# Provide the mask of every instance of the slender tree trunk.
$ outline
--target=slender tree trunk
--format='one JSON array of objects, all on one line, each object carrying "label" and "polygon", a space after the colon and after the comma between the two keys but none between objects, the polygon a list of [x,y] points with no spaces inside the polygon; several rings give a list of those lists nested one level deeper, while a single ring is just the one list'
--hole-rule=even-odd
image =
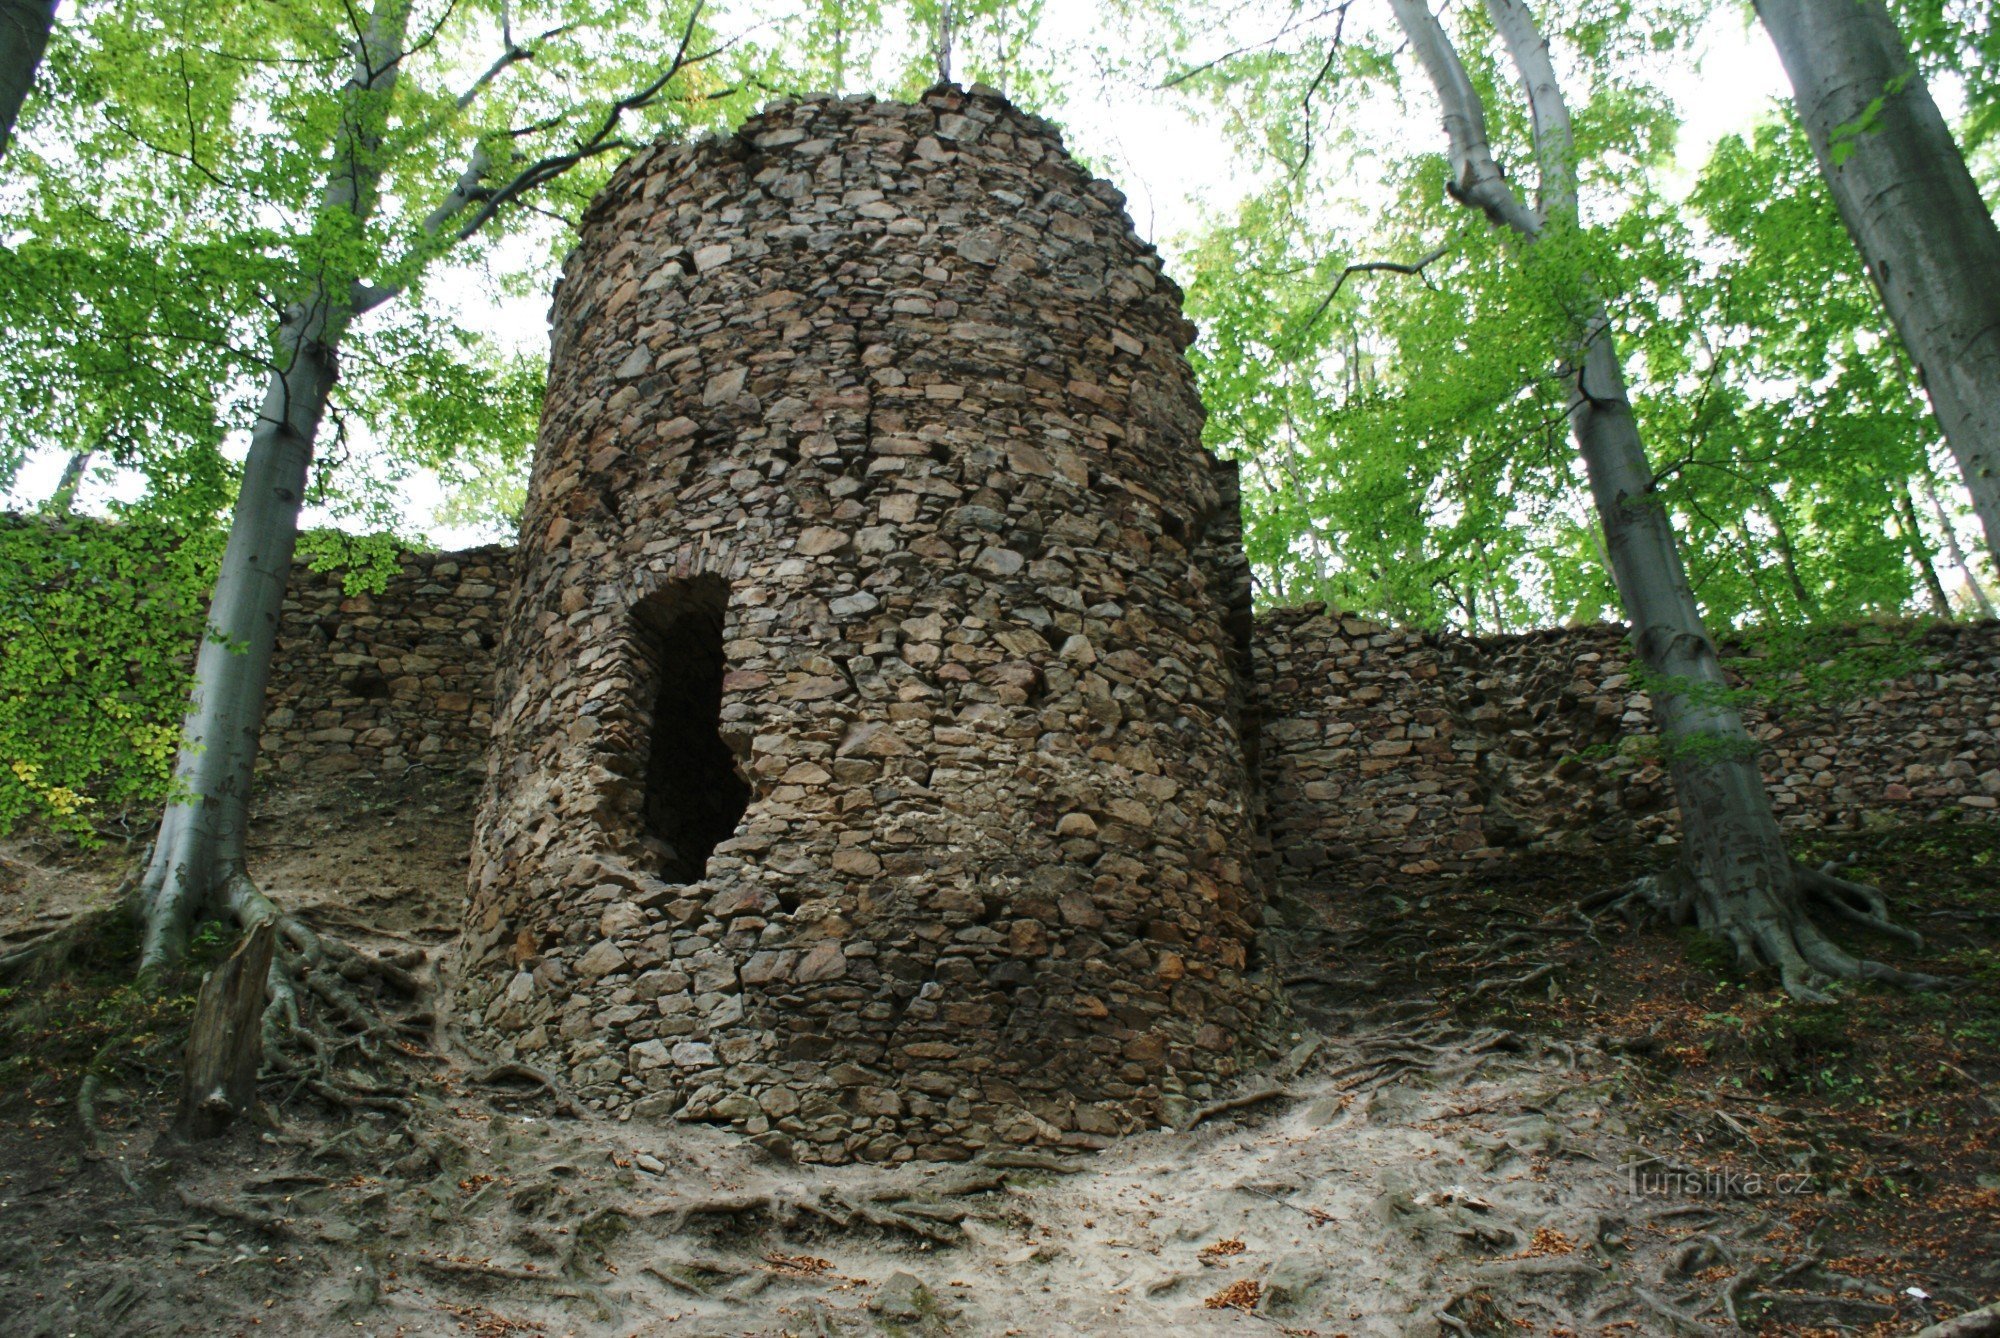
[{"label": "slender tree trunk", "polygon": [[1990,552],[2000,561],[2000,277],[2000,231],[1883,0],[1756,0],[1755,7],[1789,75],[1800,115],[1831,193],[1895,326],[1914,361],[1982,524]]},{"label": "slender tree trunk", "polygon": [[1809,591],[1802,579],[1782,504],[1773,489],[1766,487],[1764,491],[1766,502],[1765,513],[1772,525],[1786,576],[1799,607],[1811,619],[1818,619],[1821,611],[1818,601]]},{"label": "slender tree trunk", "polygon": [[[1727,937],[1747,964],[1761,959],[1778,968],[1789,993],[1820,1000],[1825,976],[1918,979],[1850,956],[1824,938],[1803,910],[1802,887],[1840,898],[1846,914],[1887,924],[1873,892],[1793,868],[1757,767],[1757,748],[1745,727],[1691,592],[1668,511],[1657,494],[1606,313],[1585,279],[1573,305],[1581,315],[1567,370],[1573,389],[1567,412],[1602,526],[1611,570],[1632,627],[1634,647],[1651,676],[1654,707],[1682,816],[1684,876],[1671,880],[1641,880],[1646,898]],[[1546,42],[1522,0],[1487,0],[1485,6],[1521,77],[1533,124],[1540,183],[1539,210],[1522,202],[1492,156],[1481,101],[1448,35],[1426,0],[1391,0],[1395,15],[1439,97],[1452,156],[1452,196],[1514,232],[1527,247],[1543,245],[1576,226],[1577,193],[1574,138]]]},{"label": "slender tree trunk", "polygon": [[0,156],[4,156],[20,111],[34,83],[53,25],[57,0],[0,0]]},{"label": "slender tree trunk", "polygon": [[1740,522],[1732,528],[1735,538],[1742,548],[1744,563],[1744,571],[1752,586],[1757,605],[1766,618],[1776,622],[1779,617],[1777,605],[1767,589],[1763,574],[1757,559],[1758,548],[1745,526]]},{"label": "slender tree trunk", "polygon": [[953,78],[955,19],[953,0],[939,0],[934,32],[935,42],[934,54],[939,83],[950,83]]},{"label": "slender tree trunk", "polygon": [[[325,272],[284,315],[276,339],[278,360],[252,434],[245,471],[210,608],[176,772],[177,799],[168,806],[141,889],[144,930],[141,971],[153,973],[180,960],[194,924],[206,913],[230,913],[249,923],[271,917],[272,909],[246,877],[244,850],[250,799],[270,669],[314,443],[337,375],[337,350],[354,313],[356,275]],[[356,70],[347,87],[343,135],[322,194],[322,218],[341,229],[362,225],[373,211],[383,170],[380,154],[389,100],[404,49],[412,0],[377,0],[366,31],[356,45]]]},{"label": "slender tree trunk", "polygon": [[1937,491],[1935,482],[1926,468],[1923,478],[1924,492],[1943,533],[1947,554],[1966,582],[1969,591],[1983,619],[1992,620],[1995,615],[1994,607],[1982,585],[1979,581],[1958,541],[1954,524],[1948,514]]},{"label": "slender tree trunk", "polygon": [[1906,546],[1939,616],[1948,620],[1953,616],[1949,598],[1938,575],[1930,548],[1922,535],[1913,500],[1906,484],[1898,483],[1894,502],[1899,528],[1903,534]]},{"label": "slender tree trunk", "polygon": [[159,969],[180,959],[193,926],[204,912],[228,909],[219,899],[234,876],[244,873],[244,837],[269,675],[314,442],[337,372],[329,318],[337,314],[322,306],[318,312],[302,307],[289,314],[280,335],[280,353],[289,365],[271,379],[255,430],[196,665],[195,684],[175,776],[179,798],[167,808],[142,890],[146,914],[142,969]]}]

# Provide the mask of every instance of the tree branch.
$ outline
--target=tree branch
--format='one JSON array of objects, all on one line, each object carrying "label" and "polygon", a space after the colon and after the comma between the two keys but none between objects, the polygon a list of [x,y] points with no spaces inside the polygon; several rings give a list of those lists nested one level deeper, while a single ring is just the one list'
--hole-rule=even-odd
[{"label": "tree branch", "polygon": [[356,314],[379,306],[401,294],[431,260],[479,232],[507,206],[586,161],[632,145],[615,134],[625,114],[653,105],[669,84],[687,68],[713,58],[735,42],[690,56],[690,47],[708,0],[696,0],[682,29],[676,51],[665,69],[644,87],[612,103],[594,128],[567,151],[535,160],[498,187],[485,184],[492,160],[484,144],[475,144],[466,166],[442,202],[422,221],[418,243],[402,259],[387,268],[387,277],[377,284],[355,284],[353,296]]},{"label": "tree branch", "polygon": [[1413,262],[1401,262],[1381,260],[1351,263],[1342,270],[1332,287],[1306,323],[1300,335],[1310,332],[1328,309],[1348,279],[1358,273],[1384,272],[1408,275],[1422,276],[1428,266],[1445,256],[1449,249],[1448,245],[1441,245]]},{"label": "tree branch", "polygon": [[1483,104],[1438,16],[1431,11],[1426,0],[1389,0],[1395,16],[1437,94],[1450,147],[1453,178],[1446,189],[1454,198],[1478,208],[1496,223],[1510,228],[1532,241],[1541,232],[1541,219],[1521,202],[1492,155]]},{"label": "tree branch", "polygon": [[1343,20],[1353,0],[1345,0],[1341,4],[1327,7],[1306,18],[1288,21],[1277,32],[1265,40],[1238,47],[1167,78],[1155,87],[1161,90],[1175,87],[1242,55],[1274,46],[1290,34],[1331,15],[1339,14]]},{"label": "tree branch", "polygon": [[510,20],[503,19],[503,52],[456,100],[456,107],[462,111],[468,108],[491,83],[515,64],[534,59],[547,43],[574,30],[580,24],[568,23],[546,30],[525,44],[514,44],[511,35]]}]

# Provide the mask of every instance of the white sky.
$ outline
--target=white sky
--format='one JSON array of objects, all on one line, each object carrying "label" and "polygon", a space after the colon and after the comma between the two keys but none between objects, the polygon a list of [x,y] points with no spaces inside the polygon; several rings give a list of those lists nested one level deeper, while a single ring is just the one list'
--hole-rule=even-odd
[{"label": "white sky", "polygon": [[[1075,96],[1057,112],[1069,144],[1128,195],[1128,208],[1140,233],[1160,246],[1173,270],[1175,238],[1197,229],[1204,209],[1224,210],[1245,195],[1252,181],[1219,131],[1194,119],[1169,99],[1127,86],[1078,79]],[[1789,92],[1770,42],[1735,7],[1720,7],[1698,45],[1698,66],[1673,72],[1666,85],[1685,115],[1679,158],[1682,177],[1689,182],[1720,137],[1748,128],[1769,114],[1770,101]],[[492,335],[510,347],[544,357],[547,346],[547,297],[505,298],[496,294],[484,272],[460,269],[438,274],[427,284],[432,297],[454,309],[468,325]],[[402,490],[405,525],[445,548],[512,537],[436,525],[433,515],[444,494],[435,476],[419,475]],[[1044,22],[1045,41],[1083,46],[1092,41],[1093,12],[1073,0],[1055,0]],[[64,460],[49,454],[30,461],[10,494],[0,495],[0,506],[34,505],[53,491]],[[83,501],[126,492],[131,480],[92,482]],[[307,525],[330,523],[331,517],[307,515]]]}]

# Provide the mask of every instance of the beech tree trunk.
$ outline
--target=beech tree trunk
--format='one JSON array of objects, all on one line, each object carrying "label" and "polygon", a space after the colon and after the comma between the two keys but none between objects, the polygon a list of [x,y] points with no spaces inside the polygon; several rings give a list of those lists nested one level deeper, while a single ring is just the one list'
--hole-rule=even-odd
[{"label": "beech tree trunk", "polygon": [[1788,73],[1798,110],[1833,198],[1898,332],[1915,363],[1984,530],[1989,551],[2000,561],[2000,233],[1943,118],[1883,0],[1756,0],[1755,7]]},{"label": "beech tree trunk", "polygon": [[[140,892],[144,929],[140,972],[151,974],[180,960],[195,923],[208,914],[231,914],[250,926],[274,913],[246,875],[244,852],[251,792],[272,658],[314,444],[337,374],[337,351],[354,314],[358,276],[325,271],[284,314],[275,340],[278,368],[271,376],[255,427],[197,662],[175,777],[178,797],[166,810]],[[403,54],[412,0],[378,0],[356,47],[356,69],[347,86],[343,132],[322,196],[322,217],[333,229],[363,223],[374,210],[383,169],[381,150],[390,97]],[[334,238],[326,248],[334,255],[351,254],[351,244]]]},{"label": "beech tree trunk", "polygon": [[[408,33],[414,0],[376,0],[354,45],[355,70],[343,90],[339,129],[303,271],[312,276],[303,294],[285,310],[274,339],[277,360],[255,428],[201,650],[176,773],[180,797],[167,809],[139,895],[144,928],[140,973],[150,975],[180,959],[193,927],[205,914],[230,915],[246,928],[280,916],[247,875],[245,833],[272,655],[314,443],[338,372],[338,351],[354,318],[401,295],[430,262],[532,192],[586,161],[625,146],[618,134],[624,115],[655,104],[686,67],[714,53],[689,54],[707,0],[691,4],[672,61],[653,80],[591,117],[575,143],[520,167],[498,185],[486,180],[493,165],[484,142],[474,140],[463,171],[399,257],[371,257],[364,243],[386,170],[384,148],[397,72],[410,49]],[[540,43],[570,30],[564,25],[523,46],[506,34],[506,50],[456,101],[465,110],[500,73],[533,56]],[[312,966],[341,953],[292,919],[281,920],[282,937]],[[288,1012],[287,983],[273,976],[273,1009]],[[363,282],[363,265],[380,268],[375,282]]]},{"label": "beech tree trunk", "polygon": [[[1850,956],[1824,937],[1804,910],[1807,890],[1835,903],[1841,915],[1888,928],[1880,898],[1871,891],[1792,866],[1757,766],[1758,747],[1748,735],[1691,592],[1669,514],[1657,493],[1605,309],[1585,279],[1577,296],[1578,326],[1565,371],[1572,388],[1567,413],[1601,524],[1610,567],[1632,629],[1633,646],[1650,674],[1654,708],[1682,817],[1682,874],[1672,880],[1641,880],[1641,895],[1679,920],[1692,919],[1730,940],[1745,963],[1767,962],[1778,969],[1788,993],[1819,1001],[1825,977],[1921,980]],[[1570,120],[1544,37],[1522,0],[1485,0],[1485,6],[1519,73],[1533,124],[1540,188],[1538,209],[1522,201],[1492,156],[1482,102],[1446,31],[1425,0],[1390,0],[1395,14],[1441,103],[1453,171],[1452,196],[1514,232],[1525,246],[1546,246],[1577,226],[1577,176]]]},{"label": "beech tree trunk", "polygon": [[4,156],[21,108],[34,82],[53,26],[57,0],[0,0],[0,156]]}]

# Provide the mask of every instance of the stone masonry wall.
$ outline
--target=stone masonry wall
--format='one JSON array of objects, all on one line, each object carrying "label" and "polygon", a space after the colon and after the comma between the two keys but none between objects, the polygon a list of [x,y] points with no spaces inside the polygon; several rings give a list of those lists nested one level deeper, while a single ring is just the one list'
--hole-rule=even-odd
[{"label": "stone masonry wall", "polygon": [[347,595],[339,572],[319,573],[300,563],[293,570],[283,609],[261,749],[261,763],[268,772],[313,775],[360,771],[391,777],[418,763],[436,771],[483,773],[491,722],[492,652],[515,577],[512,549],[492,547],[452,553],[408,553],[382,593]]},{"label": "stone masonry wall", "polygon": [[[1677,816],[1666,771],[1631,744],[1652,735],[1651,702],[1632,682],[1631,657],[1619,628],[1593,627],[1478,640],[1397,630],[1309,605],[1260,617],[1256,642],[1261,786],[1267,830],[1286,887],[1355,890],[1395,878],[1476,871],[1521,850],[1671,841]],[[1791,830],[1862,825],[1876,817],[1992,816],[2000,792],[2000,623],[1932,627],[1912,644],[1908,628],[1854,628],[1847,640],[1902,647],[1915,665],[1849,696],[1801,693],[1746,710],[1752,734],[1766,745],[1764,768],[1781,824]]]},{"label": "stone masonry wall", "polygon": [[[1610,756],[1624,740],[1651,732],[1650,702],[1630,684],[1630,657],[1618,628],[1575,628],[1480,640],[1429,636],[1311,607],[1267,612],[1241,630],[1253,648],[1265,826],[1288,884],[1360,887],[1387,878],[1473,870],[1523,849],[1655,841],[1672,834],[1674,808],[1664,773],[1638,756]],[[296,568],[285,611],[263,747],[265,766],[281,773],[322,774],[408,765],[482,773],[491,719],[493,649],[513,587],[514,550],[499,547],[441,554],[410,554],[382,594],[346,596],[338,576]],[[1945,813],[2000,814],[2000,626],[1932,627],[1916,648],[1925,666],[1841,701],[1802,704],[1776,715],[1753,707],[1753,726],[1772,748],[1765,767],[1782,823],[1793,829],[1854,826],[1882,814],[1921,819]]]},{"label": "stone masonry wall", "polygon": [[596,1108],[730,1122],[778,1152],[806,1161],[963,1157],[997,1140],[1091,1146],[1204,1098],[1257,1047],[1267,997],[1249,959],[1261,913],[1241,716],[1250,603],[1232,471],[1206,454],[1177,291],[1133,232],[1117,191],[1078,169],[1051,127],[989,94],[940,87],[914,106],[857,98],[778,103],[727,137],[642,151],[593,204],[556,298],[550,386],[522,534],[520,587],[502,640],[492,775],[478,821],[460,1007],[501,1051],[556,1068]]},{"label": "stone masonry wall", "polygon": [[[1267,612],[1250,627],[1225,519],[1231,496],[1219,483],[1211,540],[1194,555],[1233,596],[1218,616],[1226,655],[1249,651],[1256,683],[1242,738],[1257,761],[1259,834],[1232,849],[1243,865],[1274,857],[1278,886],[1295,895],[1350,894],[1387,882],[1481,871],[1523,852],[1670,841],[1675,815],[1665,773],[1630,744],[1651,734],[1650,702],[1635,687],[1620,630],[1594,627],[1479,640],[1397,630],[1315,607]],[[771,815],[746,820],[729,858],[774,869],[760,889],[718,902],[613,861],[587,867],[598,915],[575,977],[587,1006],[529,1019],[561,956],[525,954],[492,1009],[515,1052],[544,1058],[567,1025],[578,1077],[597,1080],[597,1098],[725,1116],[740,1093],[711,1081],[706,1107],[653,1076],[682,1071],[674,1056],[720,1059],[736,1035],[698,1039],[691,1018],[738,1019],[717,949],[749,950],[731,969],[737,982],[787,970],[850,988],[886,958],[877,932],[855,932],[854,912],[895,906],[897,885],[933,877],[951,880],[890,922],[912,935],[933,918],[946,951],[997,976],[1032,980],[1051,937],[1037,913],[1111,947],[1113,911],[1140,902],[1141,809],[1169,789],[1173,764],[1099,743],[1035,811],[1057,827],[1054,846],[1028,837],[1022,889],[1072,880],[1053,908],[968,889],[963,858],[936,859],[935,821],[898,793],[910,755],[872,756],[827,733],[828,749],[804,757],[751,737]],[[411,763],[464,772],[482,767],[491,717],[493,650],[518,563],[510,549],[411,555],[381,595],[347,597],[337,576],[297,570],[286,609],[265,744],[266,763],[283,774],[391,773]],[[1850,638],[1899,647],[1909,662],[1893,676],[1846,698],[1797,697],[1780,711],[1751,710],[1782,824],[1794,830],[2000,812],[2000,622],[1968,627],[1857,629]],[[932,639],[926,612],[888,655],[826,630],[818,643],[834,673],[793,675],[795,702],[869,684],[885,661],[931,661],[983,720],[1007,704],[968,695],[1015,672],[1006,658],[982,660],[970,618]],[[830,858],[851,891],[831,923],[839,937],[803,938],[828,904],[828,878],[785,846],[776,815],[806,813],[811,792],[867,766],[868,787],[846,801],[895,812],[880,845],[839,845]],[[802,1083],[798,1113],[841,1111],[850,1134],[855,1106],[952,1111],[950,1094],[903,1096],[864,1066],[819,1062],[833,1089]],[[956,744],[930,764],[930,776],[1022,765],[1001,731],[945,724]],[[1090,1142],[1117,1124],[1045,1098],[1003,1127],[1010,1135]],[[1172,943],[1165,923],[1130,941],[1173,992],[1208,945]],[[941,998],[936,1036],[912,1044],[959,1049],[965,1035],[1017,1016]],[[1074,663],[1105,621],[1089,610],[1050,624]],[[676,1028],[628,1042],[617,1067],[602,1034],[652,1013]],[[1132,1018],[1132,995],[1111,989],[1071,999],[1087,1013]],[[1101,678],[1112,702],[1139,680],[1130,659]],[[629,903],[666,931],[618,937]],[[1207,1079],[1159,1088],[1163,1115]],[[584,975],[611,958],[606,939],[625,962],[592,980]],[[1109,709],[1075,680],[1084,713]],[[1050,664],[1041,681],[1054,688],[1070,670]],[[1127,1045],[1142,1074],[1152,1051]],[[709,942],[677,960],[674,946]]]}]

